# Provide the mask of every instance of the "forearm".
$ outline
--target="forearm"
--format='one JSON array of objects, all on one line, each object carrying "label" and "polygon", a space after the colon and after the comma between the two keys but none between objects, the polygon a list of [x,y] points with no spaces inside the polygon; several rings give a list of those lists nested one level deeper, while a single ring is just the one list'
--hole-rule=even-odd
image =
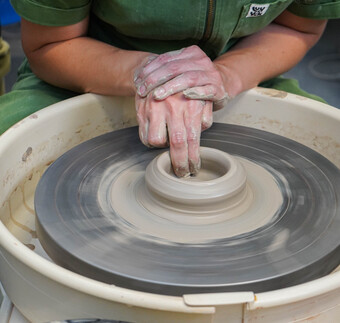
[{"label": "forearm", "polygon": [[[45,41],[43,46],[40,46],[30,39],[24,47],[32,69],[37,76],[47,82],[53,85],[82,93],[88,92],[106,95],[115,95],[132,96],[136,93],[133,81],[133,74],[135,69],[150,53],[143,52],[122,50],[86,36],[86,31],[76,30],[76,37],[74,37],[70,31],[69,39],[51,42]],[[54,27],[54,32],[56,32],[58,27]],[[27,20],[24,24],[30,24]],[[26,39],[31,36],[26,35]]]},{"label": "forearm", "polygon": [[285,72],[297,64],[317,41],[321,35],[326,24],[326,22],[319,21],[317,28],[313,28],[309,31],[299,31],[280,24],[280,17],[277,22],[271,24],[261,31],[245,38],[238,43],[233,49],[213,61],[221,73],[227,92],[233,97],[246,90],[256,86],[261,82],[281,74]]},{"label": "forearm", "polygon": [[96,40],[85,37],[80,37],[62,43],[47,45],[37,51],[36,55],[37,59],[36,65],[34,55],[31,55],[30,63],[32,64],[33,71],[42,79],[49,83],[59,87],[65,88],[79,92],[88,92],[106,95],[116,95],[131,96],[135,94],[133,82],[133,72],[145,57],[150,55],[147,53],[121,50]]}]

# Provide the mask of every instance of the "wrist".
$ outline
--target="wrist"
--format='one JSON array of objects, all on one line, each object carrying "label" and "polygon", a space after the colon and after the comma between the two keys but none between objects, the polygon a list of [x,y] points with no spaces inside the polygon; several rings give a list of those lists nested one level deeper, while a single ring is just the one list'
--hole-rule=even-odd
[{"label": "wrist", "polygon": [[118,56],[121,61],[121,66],[118,73],[122,77],[118,77],[117,80],[121,84],[117,84],[117,88],[123,89],[119,95],[128,96],[136,96],[137,90],[135,84],[135,72],[152,54],[147,52],[135,51],[131,51],[119,49],[118,48],[117,53],[118,54],[114,57],[116,61]]},{"label": "wrist", "polygon": [[233,98],[245,90],[243,83],[238,73],[233,68],[218,61],[218,59],[213,62],[217,70],[220,72],[225,90],[231,99],[232,98]]}]

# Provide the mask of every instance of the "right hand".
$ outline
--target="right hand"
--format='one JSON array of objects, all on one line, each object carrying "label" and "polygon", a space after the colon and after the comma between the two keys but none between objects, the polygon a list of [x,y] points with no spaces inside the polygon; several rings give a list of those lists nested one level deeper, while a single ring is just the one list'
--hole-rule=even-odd
[{"label": "right hand", "polygon": [[136,70],[134,80],[137,92],[141,97],[145,97],[153,91],[153,95],[156,100],[162,100],[176,93],[183,92],[184,96],[189,99],[212,101],[214,105],[214,110],[218,110],[224,106],[229,97],[224,87],[223,80],[220,70],[198,46],[192,46],[176,51],[168,52],[158,56],[151,56]]},{"label": "right hand", "polygon": [[185,177],[198,172],[200,168],[200,157],[199,153],[201,132],[212,125],[212,101],[207,101],[186,99],[182,93],[172,95],[161,101],[155,100],[151,91],[145,98],[136,93],[136,105],[137,117],[139,125],[139,135],[141,140],[146,146],[153,147],[167,147],[170,143],[170,155],[174,173],[179,177]]}]

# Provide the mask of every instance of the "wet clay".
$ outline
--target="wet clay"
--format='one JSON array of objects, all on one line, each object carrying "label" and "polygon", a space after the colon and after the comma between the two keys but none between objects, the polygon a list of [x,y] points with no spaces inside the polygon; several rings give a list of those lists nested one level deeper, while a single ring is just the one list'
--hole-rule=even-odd
[{"label": "wet clay", "polygon": [[138,230],[146,234],[173,242],[184,243],[192,243],[203,242],[207,240],[226,238],[256,230],[269,222],[282,205],[283,199],[279,185],[272,175],[264,168],[244,158],[232,156],[224,152],[211,148],[201,147],[202,169],[198,176],[184,179],[176,177],[171,171],[170,160],[168,151],[153,159],[144,172],[138,165],[122,172],[114,182],[111,191],[111,204],[114,210],[124,219]]}]

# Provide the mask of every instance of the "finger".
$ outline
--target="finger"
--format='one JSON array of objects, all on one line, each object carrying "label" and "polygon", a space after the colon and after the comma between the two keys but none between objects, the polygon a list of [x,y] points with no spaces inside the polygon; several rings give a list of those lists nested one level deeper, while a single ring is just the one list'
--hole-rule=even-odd
[{"label": "finger", "polygon": [[202,118],[202,113],[205,105],[205,101],[199,101],[187,100],[188,104],[185,110],[184,117],[187,135],[188,151],[188,157],[189,169],[190,173],[194,175],[198,173],[201,164],[199,151],[200,145],[201,126]]},{"label": "finger", "polygon": [[148,134],[148,142],[150,146],[157,147],[164,147],[168,145],[167,131],[166,126],[166,108],[164,102],[155,101],[150,94],[147,104],[147,110],[146,114],[149,121]]},{"label": "finger", "polygon": [[169,139],[170,145],[170,155],[174,173],[179,177],[185,177],[190,175],[189,167],[188,162],[188,151],[187,136],[184,121],[183,109],[178,109],[178,107],[169,107],[169,112],[167,120],[168,132]]},{"label": "finger", "polygon": [[226,93],[225,97],[220,100],[216,101],[213,102],[213,110],[216,111],[217,111],[225,107],[228,102],[230,98],[230,96]]},{"label": "finger", "polygon": [[177,60],[197,59],[201,58],[206,57],[206,55],[198,46],[194,45],[189,47],[180,49],[180,50],[171,51],[160,55],[154,60],[145,66],[144,66],[143,70],[140,74],[140,78],[141,80],[165,64]]},{"label": "finger", "polygon": [[154,91],[154,98],[157,100],[163,100],[171,95],[184,91],[188,89],[193,88],[200,87],[211,83],[212,81],[209,75],[205,71],[199,70],[192,70],[194,71],[189,71],[182,74],[178,76],[158,87]]},{"label": "finger", "polygon": [[194,71],[202,71],[206,70],[206,65],[210,63],[210,59],[206,57],[199,60],[179,60],[173,61],[163,65],[154,71],[144,78],[142,82],[137,86],[137,93],[142,96],[146,96],[151,91],[157,87],[167,82],[184,73]]},{"label": "finger", "polygon": [[159,56],[160,55],[152,54],[150,56],[146,57],[135,71],[134,74],[134,81],[135,85],[136,85],[142,81],[141,75],[143,72],[144,68]]},{"label": "finger", "polygon": [[224,87],[220,85],[214,84],[205,84],[202,86],[200,86],[188,88],[183,91],[184,96],[189,99],[200,100],[221,101],[225,100],[224,99],[229,97],[225,91]]},{"label": "finger", "polygon": [[227,92],[225,92],[223,85],[222,87],[217,85],[210,84],[201,87],[197,87],[189,88],[183,91],[184,96],[189,99],[198,100],[206,100],[213,101],[213,107],[214,111],[216,111],[224,107],[229,100],[230,98]]},{"label": "finger", "polygon": [[205,103],[202,114],[202,121],[201,119],[202,124],[201,127],[202,131],[206,130],[206,129],[210,128],[213,122],[213,112],[212,114],[213,108],[213,103],[210,101],[205,101]]},{"label": "finger", "polygon": [[144,145],[149,146],[148,141],[148,133],[149,123],[147,118],[145,109],[146,103],[146,99],[142,98],[137,95],[136,96],[135,102],[136,106],[136,114],[139,127],[139,136],[141,141]]}]

